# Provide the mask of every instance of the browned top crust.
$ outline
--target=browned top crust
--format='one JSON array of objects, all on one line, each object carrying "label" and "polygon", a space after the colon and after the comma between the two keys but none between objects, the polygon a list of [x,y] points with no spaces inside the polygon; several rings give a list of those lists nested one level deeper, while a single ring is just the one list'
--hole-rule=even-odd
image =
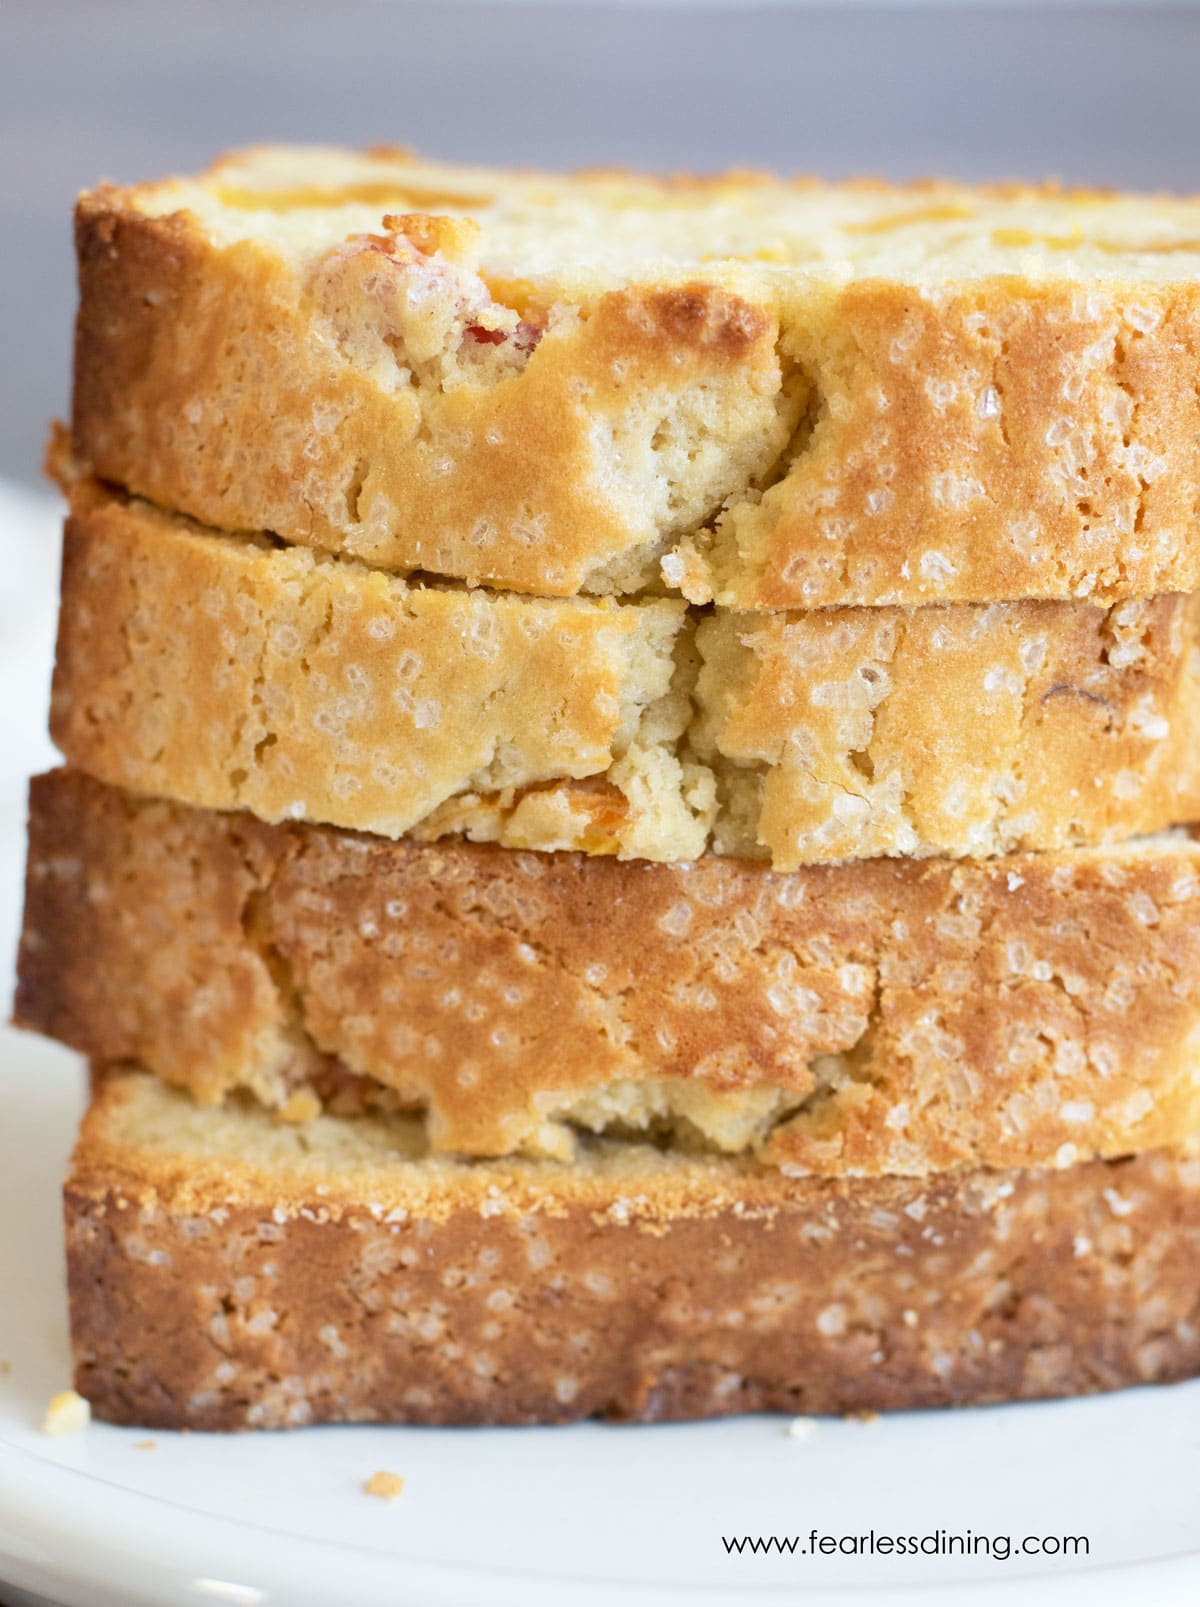
[{"label": "browned top crust", "polygon": [[1048,1172],[971,1172],[933,1179],[797,1180],[734,1160],[690,1159],[638,1144],[592,1143],[577,1163],[447,1161],[423,1155],[402,1121],[319,1119],[298,1133],[249,1110],[200,1109],[143,1075],[106,1076],[85,1123],[66,1190],[68,1261],[77,1385],[104,1419],[182,1428],[288,1427],[318,1421],[539,1422],[598,1415],[648,1420],[760,1410],[828,1412],[1051,1396],[1189,1376],[1200,1366],[1196,1256],[1200,1241],[1200,1164],[1182,1152],[1162,1152]]},{"label": "browned top crust", "polygon": [[388,835],[461,833],[510,846],[684,862],[712,847],[726,854],[769,858],[777,869],[877,855],[982,855],[1116,840],[1200,816],[1200,597],[1172,595],[1104,608],[1064,602],[825,610],[758,616],[715,609],[697,623],[678,600],[545,599],[413,582],[254,536],[227,537],[75,479],[64,553],[62,605],[50,724],[69,761],[110,783],[207,807],[248,809],[263,819],[300,818]]},{"label": "browned top crust", "polygon": [[877,861],[777,875],[755,864],[709,856],[687,867],[383,840],[140,801],[65,771],[34,782],[17,1019],[104,1060],[134,1060],[209,1101],[245,1088],[292,1119],[383,1103],[428,1113],[428,1141],[436,1151],[570,1155],[586,1132],[649,1134],[678,1152],[729,1151],[798,1173],[919,1173],[969,1166],[1057,1165],[1179,1141],[1200,1127],[1200,847],[1185,835],[1093,852],[1016,856],[984,863]]},{"label": "browned top crust", "polygon": [[564,179],[421,164],[402,152],[261,151],[231,156],[198,179],[87,193],[77,214],[81,289],[74,410],[75,450],[98,473],[219,527],[260,529],[402,572],[418,570],[545,595],[636,591],[651,582],[743,609],[1083,597],[1105,602],[1200,586],[1196,515],[1200,491],[1200,203],[1053,189],[786,185],[734,174],[704,183],[595,175]]}]

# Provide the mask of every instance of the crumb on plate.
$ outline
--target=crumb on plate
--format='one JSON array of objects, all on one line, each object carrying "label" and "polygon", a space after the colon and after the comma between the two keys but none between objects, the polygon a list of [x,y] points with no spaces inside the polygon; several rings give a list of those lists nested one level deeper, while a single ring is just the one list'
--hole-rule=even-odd
[{"label": "crumb on plate", "polygon": [[90,1421],[91,1412],[89,1402],[72,1389],[54,1395],[48,1406],[43,1423],[43,1433],[56,1437],[78,1434],[84,1430]]},{"label": "crumb on plate", "polygon": [[803,1439],[809,1437],[817,1427],[814,1419],[810,1417],[799,1416],[791,1419],[787,1427],[787,1433],[790,1438]]},{"label": "crumb on plate", "polygon": [[382,1500],[392,1500],[399,1496],[405,1486],[403,1477],[385,1470],[375,1471],[363,1486],[365,1492]]}]

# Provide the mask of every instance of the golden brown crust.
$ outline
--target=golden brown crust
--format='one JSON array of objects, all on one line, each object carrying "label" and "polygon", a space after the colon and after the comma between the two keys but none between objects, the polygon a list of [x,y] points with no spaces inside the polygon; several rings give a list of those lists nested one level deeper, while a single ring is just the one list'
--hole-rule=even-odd
[{"label": "golden brown crust", "polygon": [[1195,588],[1200,581],[1200,551],[1193,538],[1199,487],[1200,288],[1193,282],[1129,287],[1026,283],[1004,279],[920,295],[903,285],[857,282],[840,291],[817,332],[784,313],[784,350],[808,373],[822,402],[802,454],[760,502],[734,506],[720,522],[690,590],[742,607],[772,610],[852,601],[869,604],[1019,597],[1118,599]]},{"label": "golden brown crust", "polygon": [[[118,192],[102,191],[80,201],[77,234],[82,298],[76,336],[73,435],[80,457],[102,476],[227,529],[261,529],[392,569],[424,571],[546,595],[573,595],[607,562],[623,561],[643,580],[671,530],[699,523],[718,508],[728,488],[764,474],[786,443],[789,423],[771,314],[713,283],[614,290],[544,334],[519,373],[491,384],[441,388],[380,384],[359,351],[376,352],[372,282],[389,270],[403,296],[406,265],[359,240],[360,256],[334,257],[315,288],[299,279],[278,256],[248,244],[215,255],[186,213],[150,219],[122,206]],[[653,484],[663,444],[655,437],[693,429],[698,437],[679,446],[699,456],[693,484],[659,489]],[[708,396],[722,404],[715,428],[705,416]],[[693,409],[685,401],[689,390],[706,398]]]},{"label": "golden brown crust", "polygon": [[[142,1076],[106,1078],[85,1122],[65,1194],[76,1385],[103,1419],[151,1427],[225,1430],[322,1422],[535,1423],[595,1416],[644,1421],[757,1411],[846,1412],[1060,1396],[1183,1378],[1200,1370],[1200,1303],[1194,1271],[1200,1244],[1200,1161],[1167,1151],[1047,1173],[969,1173],[930,1182],[896,1179],[844,1182],[745,1173],[734,1161],[671,1164],[650,1148],[594,1156],[587,1168],[529,1164],[470,1168],[415,1159],[370,1163],[356,1152],[366,1141],[318,1123],[328,1154],[314,1164],[297,1145],[278,1149],[261,1117],[195,1112]],[[382,1146],[387,1130],[360,1119]]]},{"label": "golden brown crust", "polygon": [[722,802],[713,842],[726,853],[766,849],[775,868],[883,854],[984,854],[1119,839],[1200,815],[1200,594],[1123,603],[1107,610],[1077,602],[834,610],[755,616],[718,611],[698,627],[700,669],[688,737],[697,756],[714,769]]},{"label": "golden brown crust", "polygon": [[678,602],[524,598],[456,587],[415,587],[378,572],[249,537],[230,538],[111,494],[59,463],[75,506],[67,531],[51,731],[69,761],[111,783],[207,807],[248,809],[264,819],[299,817],[382,834],[467,835],[525,849],[571,849],[669,861],[689,861],[710,846],[734,855],[769,857],[777,869],[879,854],[989,854],[1118,840],[1200,815],[1200,598],[1172,595],[1106,609],[1075,602],[823,611],[761,616],[714,611],[694,628]]},{"label": "golden brown crust", "polygon": [[1142,846],[977,863],[877,861],[778,875],[757,865],[710,856],[686,868],[363,838],[325,828],[283,827],[135,799],[65,771],[33,783],[27,897],[16,1018],[99,1059],[134,1060],[211,1101],[244,1087],[292,1117],[319,1107],[296,1093],[313,1088],[339,1110],[386,1099],[427,1111],[434,1150],[498,1155],[518,1149],[565,1154],[586,1130],[647,1131],[686,1147],[745,1152],[767,1165],[828,1174],[924,1173],[966,1166],[1056,1165],[1181,1141],[1200,1123],[1195,1043],[1200,1026],[1200,847],[1183,836]]},{"label": "golden brown crust", "polygon": [[[271,153],[249,154],[189,185],[95,190],[79,203],[80,289],[74,416],[75,449],[99,473],[217,526],[262,529],[399,570],[419,569],[549,595],[641,587],[664,555],[670,585],[744,609],[1085,596],[1105,602],[1200,586],[1200,550],[1193,535],[1200,488],[1200,293],[1192,266],[1200,229],[1187,203],[1149,204],[1130,221],[1128,201],[1029,188],[895,190],[872,185],[824,191],[830,219],[806,241],[792,238],[794,190],[732,176],[672,189],[599,178],[578,193],[545,178],[441,170],[441,177],[328,156],[332,187],[271,189]],[[710,195],[745,223],[729,245],[714,214],[713,262],[658,252],[582,278],[513,254],[530,235],[504,233],[503,184],[511,184],[553,237],[557,218],[596,208],[593,244],[622,209],[682,207],[681,238],[691,240]],[[520,362],[506,333],[486,363],[450,389],[421,368],[423,349],[396,307],[408,295],[446,301],[444,356],[456,369],[481,316],[503,320],[534,304],[541,338]],[[439,242],[447,211],[479,219],[483,275],[496,299],[479,303],[474,268],[420,249]],[[303,210],[304,201],[346,222],[321,225],[304,245],[267,227],[272,214]],[[930,236],[927,254],[854,257],[856,241],[921,238]],[[376,234],[385,217],[412,230]]]}]

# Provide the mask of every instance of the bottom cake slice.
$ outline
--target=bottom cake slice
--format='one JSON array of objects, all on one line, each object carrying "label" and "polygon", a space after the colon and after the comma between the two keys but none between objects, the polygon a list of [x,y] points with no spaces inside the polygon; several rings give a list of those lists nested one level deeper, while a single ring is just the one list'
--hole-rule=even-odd
[{"label": "bottom cake slice", "polygon": [[466,1162],[428,1153],[421,1121],[411,1117],[321,1117],[297,1129],[245,1104],[203,1108],[145,1073],[99,1072],[65,1192],[76,1384],[102,1418],[122,1423],[219,1430],[339,1421],[402,1421],[432,1424],[541,1423],[596,1415],[645,1421],[766,1410],[825,1413],[1058,1396],[1200,1373],[1200,1157],[1169,1150],[1043,1172],[962,1171],[933,1178],[795,1179],[740,1158],[698,1158],[640,1143],[590,1139],[572,1164],[533,1160]]}]

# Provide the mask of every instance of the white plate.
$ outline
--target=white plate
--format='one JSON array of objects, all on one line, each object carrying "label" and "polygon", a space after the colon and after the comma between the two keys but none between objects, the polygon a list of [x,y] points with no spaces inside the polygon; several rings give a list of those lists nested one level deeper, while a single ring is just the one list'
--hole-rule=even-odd
[{"label": "white plate", "polygon": [[[714,1425],[465,1431],[353,1428],[226,1438],[141,1432],[94,1425],[76,1439],[46,1439],[39,1427],[48,1399],[69,1382],[57,1191],[81,1097],[80,1065],[67,1052],[8,1031],[0,1039],[0,1318],[0,1376],[0,1581],[69,1607],[307,1607],[442,1604],[495,1607],[774,1601],[901,1607],[935,1602],[1103,1607],[1132,1600],[1167,1607],[1200,1601],[1200,1384],[1052,1405],[899,1416],[870,1423],[820,1421],[805,1438],[790,1438],[783,1420],[755,1418]],[[23,771],[49,762],[41,725],[53,588],[46,505],[26,509],[0,491],[0,670],[9,689],[0,737],[0,965],[16,930]],[[727,1556],[722,1536],[861,1535],[1086,1535],[1088,1558],[921,1556]],[[379,1468],[404,1475],[404,1494],[389,1504],[363,1494],[362,1481]]]}]

